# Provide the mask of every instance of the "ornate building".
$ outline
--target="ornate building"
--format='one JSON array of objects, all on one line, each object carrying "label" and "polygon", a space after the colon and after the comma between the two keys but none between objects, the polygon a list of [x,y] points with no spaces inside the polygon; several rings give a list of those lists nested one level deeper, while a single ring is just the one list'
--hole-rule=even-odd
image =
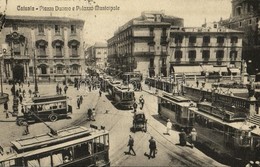
[{"label": "ornate building", "polygon": [[183,19],[181,18],[166,15],[162,12],[143,12],[140,17],[135,18],[129,21],[115,32],[113,37],[108,40],[108,61],[110,68],[108,69],[116,71],[116,73],[138,71],[146,75],[153,76],[162,74],[167,77],[166,59],[167,57],[167,33],[171,26],[183,26]]},{"label": "ornate building", "polygon": [[80,77],[85,66],[84,57],[82,31],[84,24],[83,20],[58,17],[42,17],[20,16],[6,16],[5,25],[1,33],[0,42],[3,51],[4,67],[4,73],[3,77],[5,80],[12,79],[23,81],[33,80],[34,69],[37,69],[36,73],[38,81],[62,81],[69,78]]},{"label": "ornate building", "polygon": [[243,52],[242,56],[246,61],[248,65],[248,73],[250,74],[254,74],[258,72],[259,72],[260,68],[260,36],[259,29],[260,7],[260,1],[258,0],[232,0],[232,14],[230,18],[224,20],[220,20],[220,24],[226,27],[237,30],[244,31],[243,44]]},{"label": "ornate building", "polygon": [[192,75],[201,75],[201,72],[210,73],[216,72],[223,75],[229,75],[231,74],[236,75],[240,74],[241,62],[242,46],[242,42],[243,32],[232,30],[222,27],[207,25],[203,25],[206,27],[172,27],[169,32],[169,38],[168,36],[169,46],[169,56],[167,60],[167,64],[169,64],[169,73]]}]

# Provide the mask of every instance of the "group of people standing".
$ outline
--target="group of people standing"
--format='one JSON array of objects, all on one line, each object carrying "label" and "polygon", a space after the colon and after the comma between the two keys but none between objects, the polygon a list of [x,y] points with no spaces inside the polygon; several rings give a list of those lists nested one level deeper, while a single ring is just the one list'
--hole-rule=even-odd
[{"label": "group of people standing", "polygon": [[[142,110],[144,106],[145,101],[144,100],[143,96],[142,94],[139,98],[140,111],[141,110]],[[136,101],[133,103],[133,107],[134,113],[136,113],[138,105]]]}]

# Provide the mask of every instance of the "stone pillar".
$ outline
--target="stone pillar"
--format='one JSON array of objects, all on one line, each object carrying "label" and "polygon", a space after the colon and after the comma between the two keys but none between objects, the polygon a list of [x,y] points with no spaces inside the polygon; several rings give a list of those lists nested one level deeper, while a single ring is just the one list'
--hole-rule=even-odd
[{"label": "stone pillar", "polygon": [[64,55],[65,58],[69,58],[69,54],[68,39],[68,27],[64,27],[64,52],[65,50]]},{"label": "stone pillar", "polygon": [[52,34],[51,29],[52,31],[51,25],[49,28],[48,26],[47,37],[48,42],[49,56],[51,58],[53,58],[53,54],[52,39]]}]

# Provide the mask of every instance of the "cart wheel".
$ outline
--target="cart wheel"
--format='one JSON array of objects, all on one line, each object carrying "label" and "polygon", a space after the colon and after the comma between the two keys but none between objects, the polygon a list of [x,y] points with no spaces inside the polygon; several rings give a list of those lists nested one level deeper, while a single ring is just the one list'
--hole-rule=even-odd
[{"label": "cart wheel", "polygon": [[58,117],[56,114],[51,114],[49,117],[50,121],[53,122],[57,121]]}]

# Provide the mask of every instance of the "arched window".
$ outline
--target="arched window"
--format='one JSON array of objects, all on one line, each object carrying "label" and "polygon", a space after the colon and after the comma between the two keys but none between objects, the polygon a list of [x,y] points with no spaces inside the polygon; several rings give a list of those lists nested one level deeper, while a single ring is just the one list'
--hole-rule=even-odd
[{"label": "arched window", "polygon": [[68,45],[70,49],[70,55],[73,56],[78,56],[78,50],[80,43],[78,40],[72,39],[74,40],[70,40],[68,43]]},{"label": "arched window", "polygon": [[41,74],[47,74],[47,68],[48,67],[44,66],[39,67],[41,68]]}]

